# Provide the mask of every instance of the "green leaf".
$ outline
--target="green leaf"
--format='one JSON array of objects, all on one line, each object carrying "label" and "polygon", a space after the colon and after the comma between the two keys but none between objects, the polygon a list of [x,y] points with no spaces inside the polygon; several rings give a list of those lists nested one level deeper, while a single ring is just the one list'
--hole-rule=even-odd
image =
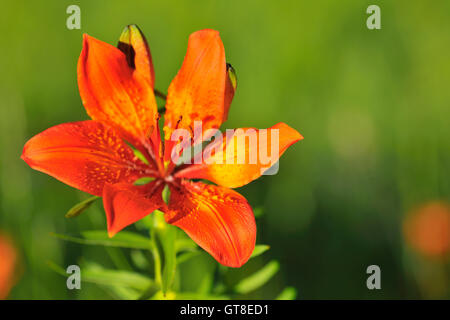
[{"label": "green leaf", "polygon": [[107,232],[103,230],[88,230],[90,231],[85,231],[81,233],[84,238],[92,240],[108,240],[112,242],[116,242],[120,243],[124,242],[129,243],[135,243],[137,248],[141,247],[148,249],[150,240],[148,238],[140,234],[127,231],[122,231],[111,238],[109,237]]},{"label": "green leaf", "polygon": [[77,216],[84,212],[87,209],[100,197],[96,196],[93,196],[77,204],[70,209],[68,211],[65,215],[66,218],[72,218]]},{"label": "green leaf", "polygon": [[110,270],[99,267],[92,268],[92,267],[87,268],[82,266],[81,271],[81,280],[87,282],[103,285],[112,286],[110,285],[119,286],[123,286],[127,287],[141,291],[146,290],[153,282],[151,279],[138,273],[133,272],[129,271],[117,270]]},{"label": "green leaf", "polygon": [[151,249],[152,245],[150,240],[145,237],[135,233],[124,231],[122,231],[114,236],[113,238],[109,238],[106,231],[86,231],[81,234],[81,237],[77,237],[69,235],[59,234],[55,233],[51,233],[51,235],[62,240],[86,245],[95,245],[117,247],[125,248],[144,249]]},{"label": "green leaf", "polygon": [[144,255],[144,251],[140,250],[131,250],[130,255],[132,261],[134,265],[138,268],[142,270],[148,270],[149,266],[149,262],[146,256]]},{"label": "green leaf", "polygon": [[187,292],[177,293],[172,291],[165,294],[161,291],[157,291],[150,299],[151,300],[228,300],[231,298],[230,297],[223,295],[218,295],[204,294],[193,292]]},{"label": "green leaf", "polygon": [[185,292],[181,293],[176,293],[175,299],[178,300],[228,300],[231,298],[224,295],[219,295],[203,294],[188,292]]},{"label": "green leaf", "polygon": [[68,275],[64,269],[52,261],[47,261],[47,266],[55,272],[65,277],[69,276]]},{"label": "green leaf", "polygon": [[176,240],[176,248],[177,252],[184,251],[193,251],[198,249],[198,247],[197,245],[192,239],[188,238],[180,238]]},{"label": "green leaf", "polygon": [[214,272],[206,272],[201,279],[197,284],[198,287],[196,291],[198,294],[207,295],[211,290],[213,286],[214,280]]},{"label": "green leaf", "polygon": [[197,250],[193,251],[188,251],[181,254],[177,256],[177,264],[179,265],[186,261],[187,261],[192,258],[198,256],[201,252],[200,250]]},{"label": "green leaf", "polygon": [[276,298],[276,300],[295,300],[297,295],[297,290],[293,287],[286,287]]},{"label": "green leaf", "polygon": [[105,288],[115,299],[120,300],[137,300],[141,296],[139,292],[137,290],[121,286],[104,286]]},{"label": "green leaf", "polygon": [[104,248],[113,262],[116,269],[133,271],[133,269],[129,262],[127,257],[124,253],[124,251],[120,248],[108,246],[106,247],[104,247]]},{"label": "green leaf", "polygon": [[[127,271],[105,269],[95,264],[88,264],[80,267],[81,273],[81,281],[107,286],[117,286],[126,287],[140,291],[147,290],[153,283],[152,279],[138,273]],[[69,276],[63,268],[51,261],[46,262],[50,268],[59,274],[65,277]]]},{"label": "green leaf", "polygon": [[234,291],[242,294],[246,294],[259,288],[269,281],[278,271],[280,267],[278,261],[272,260],[261,269],[246,278],[242,280],[234,287]]},{"label": "green leaf", "polygon": [[270,247],[269,245],[256,245],[252,254],[250,258],[254,258],[262,254],[271,248]]}]

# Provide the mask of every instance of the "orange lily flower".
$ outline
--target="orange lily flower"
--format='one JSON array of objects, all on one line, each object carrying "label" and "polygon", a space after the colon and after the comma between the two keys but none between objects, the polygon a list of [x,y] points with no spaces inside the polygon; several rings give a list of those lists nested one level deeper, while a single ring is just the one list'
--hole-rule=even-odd
[{"label": "orange lily flower", "polygon": [[[170,156],[175,144],[170,138],[173,131],[180,128],[192,130],[194,121],[202,121],[202,133],[210,129],[218,129],[227,118],[228,110],[236,88],[236,83],[230,72],[230,66],[226,63],[224,47],[217,31],[207,29],[195,32],[189,36],[187,52],[181,68],[169,87],[164,114],[164,141],[162,141],[158,123],[159,117],[154,91],[154,73],[150,51],[144,36],[136,26],[128,26],[122,34],[117,48],[85,34],[83,40],[83,47],[78,63],[78,81],[80,94],[85,108],[92,120],[57,125],[35,136],[26,143],[22,157],[32,168],[48,174],[73,187],[94,195],[102,196],[107,219],[107,227],[110,236],[158,209],[164,212],[166,221],[182,229],[200,246],[222,264],[233,267],[240,267],[248,260],[255,246],[256,226],[252,209],[244,197],[230,188],[242,186],[261,176],[263,166],[259,161],[252,164],[197,164],[177,166]],[[279,130],[279,152],[276,159],[291,145],[304,137],[283,122],[273,127]],[[125,141],[132,145],[144,155],[148,163],[141,161]],[[170,198],[167,205],[162,198],[162,191],[166,185],[170,190]],[[152,177],[153,181],[143,185],[135,185],[136,180],[143,177]],[[206,179],[218,185],[193,182],[188,179]],[[228,138],[223,144],[224,151],[230,142]],[[237,148],[247,148],[251,148],[238,143]]]}]

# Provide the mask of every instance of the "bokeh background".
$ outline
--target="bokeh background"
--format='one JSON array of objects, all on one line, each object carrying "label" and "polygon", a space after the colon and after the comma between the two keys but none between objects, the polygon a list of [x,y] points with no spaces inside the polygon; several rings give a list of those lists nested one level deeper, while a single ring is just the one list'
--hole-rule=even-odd
[{"label": "bokeh background", "polygon": [[[352,0],[288,1],[235,0],[223,1],[200,0],[194,1],[56,1],[36,2],[19,0],[2,3],[0,58],[0,232],[12,238],[19,260],[15,268],[15,285],[8,297],[12,299],[71,299],[110,298],[107,292],[94,285],[86,285],[79,291],[67,291],[65,279],[48,267],[48,260],[65,266],[89,259],[111,268],[120,266],[122,251],[77,245],[56,239],[49,233],[79,234],[82,230],[103,229],[107,226],[100,202],[78,218],[68,220],[63,216],[71,206],[87,196],[44,174],[32,170],[19,158],[24,144],[32,136],[53,125],[87,118],[79,97],[76,79],[76,66],[82,43],[82,34],[86,33],[115,45],[123,27],[131,23],[139,24],[149,42],[156,71],[156,87],[164,92],[181,65],[190,33],[203,28],[219,29],[228,59],[238,74],[238,87],[225,128],[252,126],[264,129],[282,120],[302,133],[305,139],[288,150],[282,158],[278,175],[264,177],[239,190],[262,215],[258,219],[258,243],[269,244],[272,249],[237,271],[243,277],[273,258],[280,262],[280,270],[272,280],[246,297],[272,299],[286,286],[295,287],[298,299],[359,299],[450,298],[450,269],[449,265],[450,135],[450,37],[450,1],[356,1]],[[366,9],[371,3],[381,6],[382,30],[368,30]],[[192,261],[186,277],[194,283],[206,266],[214,265],[213,260],[205,256]],[[73,3],[81,7],[81,30],[68,30],[66,8]],[[381,290],[368,290],[366,268],[373,263],[381,268]],[[412,220],[419,212],[423,216],[419,222]]]}]

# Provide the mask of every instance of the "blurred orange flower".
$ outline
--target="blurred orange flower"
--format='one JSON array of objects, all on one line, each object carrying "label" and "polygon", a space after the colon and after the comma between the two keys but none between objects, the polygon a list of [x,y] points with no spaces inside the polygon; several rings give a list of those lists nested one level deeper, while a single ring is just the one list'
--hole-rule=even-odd
[{"label": "blurred orange flower", "polygon": [[15,268],[17,260],[17,254],[15,249],[11,241],[7,236],[0,234],[0,300],[6,299],[11,289],[15,282]]},{"label": "blurred orange flower", "polygon": [[[164,211],[167,222],[184,230],[197,244],[208,252],[221,264],[232,267],[240,267],[249,259],[255,247],[256,227],[253,211],[245,198],[231,188],[241,187],[260,177],[264,173],[262,161],[246,164],[223,164],[207,163],[178,166],[171,157],[176,142],[172,138],[173,131],[179,129],[194,131],[195,122],[202,123],[202,134],[210,129],[218,129],[226,119],[236,86],[236,81],[230,65],[226,63],[223,43],[217,31],[208,29],[197,31],[189,36],[187,53],[181,68],[169,87],[164,116],[164,139],[159,129],[159,115],[154,93],[154,72],[150,51],[144,36],[136,26],[128,26],[121,35],[118,48],[84,34],[83,47],[78,63],[78,83],[82,101],[92,120],[68,123],[55,126],[31,138],[25,145],[22,157],[32,168],[48,174],[74,187],[97,196],[102,196],[107,219],[108,232],[111,237],[127,226],[143,218],[157,209]],[[270,128],[279,131],[279,149],[275,151],[274,164],[287,148],[304,137],[285,123],[279,123]],[[243,143],[234,145],[237,135],[213,145],[224,155],[235,148],[241,150],[243,154],[259,153],[258,145],[248,146]],[[125,141],[134,146],[144,156],[148,163],[137,157]],[[162,198],[162,191],[167,186],[171,192],[167,206]],[[152,178],[151,182],[141,186],[134,185],[141,178]],[[218,185],[194,182],[190,179],[206,179]],[[246,127],[239,132],[245,140]],[[198,145],[206,138],[202,135],[201,139],[194,141]]]},{"label": "blurred orange flower", "polygon": [[409,245],[424,256],[442,258],[449,255],[450,249],[450,206],[445,203],[436,201],[428,203],[412,211],[405,219],[403,224],[403,228],[405,239]]}]

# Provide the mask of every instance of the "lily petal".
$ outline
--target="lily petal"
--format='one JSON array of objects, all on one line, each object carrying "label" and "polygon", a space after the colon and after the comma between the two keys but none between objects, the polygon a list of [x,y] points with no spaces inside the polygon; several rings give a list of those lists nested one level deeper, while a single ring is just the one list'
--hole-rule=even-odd
[{"label": "lily petal", "polygon": [[85,34],[83,40],[83,48],[78,63],[78,82],[80,94],[84,105],[87,112],[92,119],[106,123],[117,129],[124,139],[138,147],[142,145],[147,146],[148,140],[156,126],[158,115],[156,103],[151,82],[143,70],[143,55],[139,54],[140,58],[137,62],[136,69],[129,66],[126,55],[119,49]]},{"label": "lily petal", "polygon": [[105,183],[127,182],[131,183],[145,174],[148,170],[144,164],[134,156],[133,152],[122,140],[116,131],[112,128],[99,122],[90,120],[78,122],[66,123],[52,127],[33,137],[25,144],[22,155],[23,160],[34,169],[46,173],[71,186],[94,195],[101,196]]},{"label": "lily petal", "polygon": [[164,131],[166,140],[169,140],[174,129],[179,128],[193,130],[194,121],[202,121],[202,126],[203,132],[208,129],[215,128],[219,128],[222,123],[227,117],[228,106],[224,105],[231,103],[232,96],[230,90],[226,90],[226,86],[228,79],[227,68],[224,48],[218,32],[214,30],[206,29],[191,34],[189,38],[187,52],[181,68],[176,76],[171,83],[168,92],[166,107]]},{"label": "lily petal", "polygon": [[[211,150],[216,149],[218,153],[210,152],[204,152],[204,156],[202,164],[191,164],[174,174],[176,178],[205,179],[211,181],[223,187],[234,188],[245,185],[258,178],[273,165],[274,165],[289,146],[302,139],[304,137],[294,129],[284,123],[279,123],[266,130],[266,136],[259,130],[253,128],[237,129],[232,136],[226,137],[224,134],[222,139],[213,142],[207,147]],[[277,137],[273,135],[273,129],[278,129],[278,151],[274,149],[272,155],[272,142]],[[256,137],[253,141],[249,138],[250,134]],[[266,145],[266,150],[260,148]]]},{"label": "lily petal", "polygon": [[161,182],[156,180],[145,185],[137,186],[121,183],[113,185],[111,184],[106,184],[103,193],[103,202],[107,220],[108,235],[111,237],[127,226],[143,218],[162,206],[163,202],[161,194],[164,186]]},{"label": "lily petal", "polygon": [[151,54],[146,38],[137,25],[128,25],[123,31],[119,39],[118,49],[125,53],[129,67],[136,69],[136,71],[142,74],[150,84],[153,89],[154,87],[155,77]]},{"label": "lily petal", "polygon": [[172,185],[169,203],[169,209],[165,216],[167,222],[182,229],[201,247],[209,253],[221,264],[232,267],[240,267],[248,260],[255,246],[256,236],[256,225],[252,209],[244,197],[231,189],[200,183],[184,181],[178,189]]}]

